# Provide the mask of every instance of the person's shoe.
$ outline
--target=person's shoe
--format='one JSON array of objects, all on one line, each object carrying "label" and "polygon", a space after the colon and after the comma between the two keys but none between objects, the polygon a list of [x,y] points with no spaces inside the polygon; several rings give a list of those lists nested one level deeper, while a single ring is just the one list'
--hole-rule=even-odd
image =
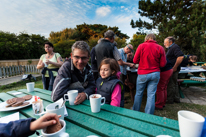
[{"label": "person's shoe", "polygon": [[167,104],[174,104],[174,102],[172,101],[167,100],[166,103]]},{"label": "person's shoe", "polygon": [[161,108],[155,107],[155,110],[163,110],[163,108]]},{"label": "person's shoe", "polygon": [[175,103],[180,103],[180,100],[174,100]]}]

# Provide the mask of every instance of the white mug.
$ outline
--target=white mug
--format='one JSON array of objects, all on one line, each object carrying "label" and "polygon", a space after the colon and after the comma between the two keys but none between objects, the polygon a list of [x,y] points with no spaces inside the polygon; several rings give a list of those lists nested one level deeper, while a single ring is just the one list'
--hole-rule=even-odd
[{"label": "white mug", "polygon": [[30,83],[26,83],[28,93],[29,92],[30,92],[34,91],[34,87],[35,83],[33,82],[28,82]]},{"label": "white mug", "polygon": [[61,125],[64,127],[60,128],[62,129],[54,133],[49,134],[45,133],[46,129],[45,127],[45,129],[41,129],[42,136],[45,137],[69,137],[69,134],[65,132],[66,126],[66,122],[64,120],[60,119],[59,118]]},{"label": "white mug", "polygon": [[56,113],[57,115],[61,115],[60,119],[62,119],[63,121],[64,117],[64,110],[65,110],[64,106],[65,108],[64,104],[61,108],[62,103],[51,103],[53,104],[49,104],[46,108],[46,112],[40,113],[39,115],[41,116],[45,114],[46,113]]},{"label": "white mug", "polygon": [[[100,111],[101,106],[105,104],[105,99],[106,101],[105,97],[103,97],[99,94],[93,94],[89,96],[90,101],[91,111],[94,113],[96,113]],[[101,101],[103,98],[104,102],[102,104]]]},{"label": "white mug", "polygon": [[183,110],[179,111],[178,112],[178,119],[180,134],[181,137],[200,137],[202,132],[202,129],[204,124],[205,118],[202,116],[194,112]]},{"label": "white mug", "polygon": [[[69,101],[69,103],[70,105],[74,105],[74,101],[75,101],[78,94],[78,90],[69,90],[67,93],[67,94],[64,94],[64,98],[66,101]],[[66,98],[66,97],[68,97]],[[67,99],[68,98],[68,99]]]}]

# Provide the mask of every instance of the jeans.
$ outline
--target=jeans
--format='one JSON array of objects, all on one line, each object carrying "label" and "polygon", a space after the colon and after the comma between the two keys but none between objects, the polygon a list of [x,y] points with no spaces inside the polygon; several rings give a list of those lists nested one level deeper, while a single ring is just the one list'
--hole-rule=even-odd
[{"label": "jeans", "polygon": [[154,114],[155,106],[155,94],[157,89],[157,85],[159,81],[160,77],[160,72],[155,72],[151,73],[143,75],[138,75],[137,80],[136,89],[136,93],[133,108],[133,110],[140,111],[141,104],[144,90],[147,85],[147,101],[145,109],[145,113],[152,114]]}]

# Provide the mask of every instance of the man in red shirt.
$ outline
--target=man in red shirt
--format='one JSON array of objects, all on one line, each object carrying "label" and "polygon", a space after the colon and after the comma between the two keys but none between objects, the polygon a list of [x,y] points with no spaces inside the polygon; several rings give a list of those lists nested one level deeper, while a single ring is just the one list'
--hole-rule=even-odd
[{"label": "man in red shirt", "polygon": [[157,85],[159,81],[160,77],[160,67],[164,67],[166,64],[166,59],[165,52],[163,47],[157,44],[155,35],[153,34],[148,34],[145,38],[145,42],[139,45],[136,51],[133,61],[135,64],[139,64],[138,70],[137,74],[138,73],[136,89],[135,102],[134,100],[133,110],[139,111],[141,105],[143,93],[146,86],[147,86],[147,101],[145,109],[145,113],[152,114],[154,114],[155,106],[155,94],[157,89]]}]

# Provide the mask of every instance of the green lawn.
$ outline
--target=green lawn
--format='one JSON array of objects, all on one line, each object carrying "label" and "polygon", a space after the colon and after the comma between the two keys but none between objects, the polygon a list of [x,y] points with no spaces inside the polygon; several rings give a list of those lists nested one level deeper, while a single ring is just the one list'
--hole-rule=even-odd
[{"label": "green lawn", "polygon": [[[206,117],[206,105],[201,105],[186,103],[176,103],[174,104],[166,104],[166,106],[163,111],[159,110],[155,110],[155,115],[163,117],[167,117],[168,118],[177,120],[177,112],[180,110],[187,110],[195,112],[200,114],[205,117]],[[26,83],[29,81],[20,81],[22,82],[15,83],[5,86],[1,86],[0,88],[0,92],[5,92],[13,90],[24,89],[26,89]],[[125,92],[125,96],[128,103],[125,104],[125,108],[130,109],[132,107],[133,103],[131,101],[129,92]],[[41,78],[37,78],[37,81],[33,81],[35,82],[35,88],[41,88],[42,90],[43,86],[42,83]],[[141,111],[144,112],[144,108],[146,103],[146,91],[143,96],[143,100],[141,108]]]}]

